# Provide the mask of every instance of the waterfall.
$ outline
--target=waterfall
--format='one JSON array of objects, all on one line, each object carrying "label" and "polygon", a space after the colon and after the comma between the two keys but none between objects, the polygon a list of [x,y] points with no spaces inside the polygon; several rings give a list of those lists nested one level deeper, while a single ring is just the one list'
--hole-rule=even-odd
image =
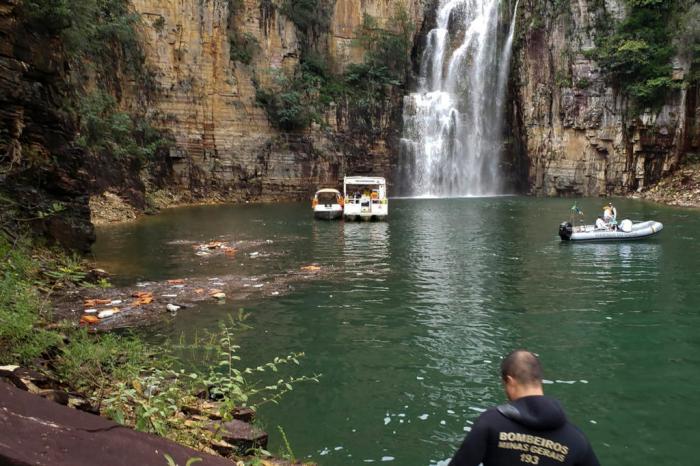
[{"label": "waterfall", "polygon": [[404,129],[399,167],[399,175],[404,194],[412,196],[441,197],[480,196],[498,194],[502,190],[499,168],[502,147],[503,115],[512,44],[518,3],[516,2],[506,42],[499,45],[498,22],[500,0],[440,0],[436,17],[436,27],[428,33],[426,47],[421,59],[418,91],[404,98]]}]

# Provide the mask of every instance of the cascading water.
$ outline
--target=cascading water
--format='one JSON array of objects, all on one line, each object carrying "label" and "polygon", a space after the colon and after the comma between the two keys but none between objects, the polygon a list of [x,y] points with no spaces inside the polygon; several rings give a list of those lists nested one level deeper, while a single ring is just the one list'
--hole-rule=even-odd
[{"label": "cascading water", "polygon": [[404,136],[401,141],[401,155],[399,174],[404,194],[411,196],[440,197],[478,196],[498,194],[502,189],[498,168],[502,149],[503,111],[517,7],[516,1],[506,42],[499,45],[498,24],[500,0],[440,0],[437,13],[437,27],[429,32],[420,67],[419,91],[404,97]]}]

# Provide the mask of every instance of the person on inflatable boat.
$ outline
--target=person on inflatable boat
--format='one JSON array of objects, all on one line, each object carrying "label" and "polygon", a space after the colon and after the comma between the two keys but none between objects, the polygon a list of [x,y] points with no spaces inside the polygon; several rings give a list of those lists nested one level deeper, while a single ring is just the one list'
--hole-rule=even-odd
[{"label": "person on inflatable boat", "polygon": [[607,226],[616,229],[617,225],[616,219],[617,217],[617,210],[613,205],[611,201],[604,207],[603,216],[603,220]]}]

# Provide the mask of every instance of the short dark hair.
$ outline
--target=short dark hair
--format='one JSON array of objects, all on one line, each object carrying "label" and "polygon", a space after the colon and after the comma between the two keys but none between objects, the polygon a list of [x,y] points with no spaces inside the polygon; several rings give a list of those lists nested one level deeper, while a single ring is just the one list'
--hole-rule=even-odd
[{"label": "short dark hair", "polygon": [[538,385],[542,383],[542,367],[537,356],[531,352],[523,349],[517,349],[508,354],[503,360],[501,364],[501,378],[505,381],[507,376],[511,376],[519,383],[525,385]]}]

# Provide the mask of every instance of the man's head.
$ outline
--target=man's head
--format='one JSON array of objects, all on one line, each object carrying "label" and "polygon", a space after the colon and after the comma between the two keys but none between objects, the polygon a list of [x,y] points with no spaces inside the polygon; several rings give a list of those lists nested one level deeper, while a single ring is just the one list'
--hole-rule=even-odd
[{"label": "man's head", "polygon": [[543,395],[542,382],[542,368],[538,358],[531,352],[524,350],[515,350],[506,356],[501,363],[501,375],[507,397],[511,401],[525,396],[538,395]]}]

